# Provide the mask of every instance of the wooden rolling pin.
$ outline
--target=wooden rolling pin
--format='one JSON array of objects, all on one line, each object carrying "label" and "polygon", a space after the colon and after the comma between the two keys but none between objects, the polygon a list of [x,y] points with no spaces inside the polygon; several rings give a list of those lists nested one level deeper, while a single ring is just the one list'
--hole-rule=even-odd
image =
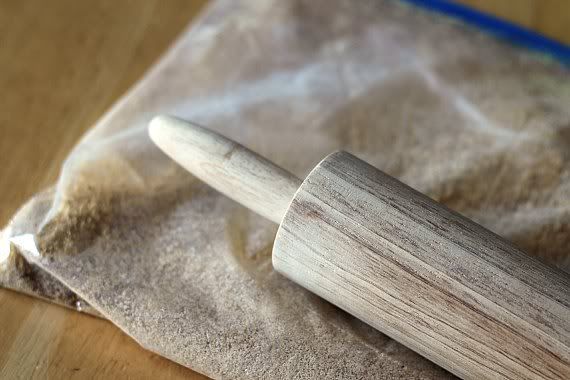
[{"label": "wooden rolling pin", "polygon": [[303,181],[248,149],[214,132],[175,118],[160,116],[152,121],[149,128],[150,137],[164,152],[196,176],[231,198],[280,225],[273,248],[273,266],[277,271],[460,377],[468,379],[570,379],[570,276],[527,255],[506,240],[346,152],[333,153],[322,160]]}]

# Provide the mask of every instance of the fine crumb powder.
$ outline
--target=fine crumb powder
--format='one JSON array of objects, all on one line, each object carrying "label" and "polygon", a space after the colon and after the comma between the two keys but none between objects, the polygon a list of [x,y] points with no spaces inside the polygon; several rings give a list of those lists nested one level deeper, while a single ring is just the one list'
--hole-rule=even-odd
[{"label": "fine crumb powder", "polygon": [[0,254],[0,285],[27,294],[96,316],[101,317],[101,314],[62,282],[35,264],[26,259],[15,244],[9,242],[10,236],[18,236],[37,229],[43,218],[53,202],[53,188],[36,195],[31,201],[19,210],[17,219],[24,221],[23,225],[13,224],[0,233],[0,249],[7,251]]},{"label": "fine crumb powder", "polygon": [[[276,226],[253,214],[194,179],[155,148],[146,136],[146,122],[157,113],[173,114],[206,125],[250,147],[303,178],[322,157],[337,149],[348,150],[379,168],[507,238],[529,252],[568,271],[570,238],[570,82],[566,68],[526,54],[466,27],[391,1],[266,1],[262,6],[240,1],[219,0],[209,10],[191,32],[186,33],[161,64],[83,140],[66,162],[56,192],[48,196],[43,212],[32,200],[35,217],[23,211],[14,218],[13,231],[35,231],[40,256],[20,250],[25,261],[11,263],[24,278],[33,264],[83,299],[70,297],[65,303],[87,302],[148,349],[215,378],[372,378],[437,379],[453,377],[439,367],[272,271],[271,252]],[[35,289],[35,293],[58,291]]]}]

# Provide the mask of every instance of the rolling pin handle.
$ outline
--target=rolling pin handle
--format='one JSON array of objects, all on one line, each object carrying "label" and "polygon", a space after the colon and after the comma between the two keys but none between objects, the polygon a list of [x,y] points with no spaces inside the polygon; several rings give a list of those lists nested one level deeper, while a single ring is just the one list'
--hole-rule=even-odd
[{"label": "rolling pin handle", "polygon": [[169,116],[156,116],[149,124],[149,135],[152,141],[164,152],[188,171],[220,192],[264,217],[278,224],[280,223],[302,181],[289,172],[241,145],[217,133],[193,123]]}]

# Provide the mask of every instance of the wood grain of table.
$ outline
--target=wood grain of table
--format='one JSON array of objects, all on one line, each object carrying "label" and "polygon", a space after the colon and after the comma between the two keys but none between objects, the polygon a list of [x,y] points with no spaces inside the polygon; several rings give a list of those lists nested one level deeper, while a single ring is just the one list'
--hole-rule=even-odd
[{"label": "wood grain of table", "polygon": [[491,14],[515,24],[534,31],[547,37],[561,42],[566,44],[570,44],[570,2],[567,0],[519,0],[515,1],[511,0],[455,0],[456,2],[465,4],[475,9]]},{"label": "wood grain of table", "polygon": [[[20,205],[36,192],[54,183],[63,160],[82,134],[152,65],[203,6],[206,0],[120,0],[99,0],[87,2],[72,0],[52,0],[48,4],[41,0],[5,0],[0,3],[0,142],[0,224],[4,225]],[[204,377],[146,350],[108,321],[82,314],[4,289],[0,289],[0,379],[124,378],[175,379]]]}]

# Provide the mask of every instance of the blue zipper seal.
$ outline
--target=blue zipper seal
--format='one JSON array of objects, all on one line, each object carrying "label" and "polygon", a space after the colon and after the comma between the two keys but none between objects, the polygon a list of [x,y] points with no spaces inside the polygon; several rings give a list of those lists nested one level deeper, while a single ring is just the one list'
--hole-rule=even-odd
[{"label": "blue zipper seal", "polygon": [[515,45],[521,46],[533,51],[539,52],[550,56],[558,60],[564,64],[570,67],[570,47],[565,44],[541,35],[535,32],[488,14],[448,0],[399,0],[423,8],[445,14],[469,24],[473,25],[495,36],[506,40]]}]

